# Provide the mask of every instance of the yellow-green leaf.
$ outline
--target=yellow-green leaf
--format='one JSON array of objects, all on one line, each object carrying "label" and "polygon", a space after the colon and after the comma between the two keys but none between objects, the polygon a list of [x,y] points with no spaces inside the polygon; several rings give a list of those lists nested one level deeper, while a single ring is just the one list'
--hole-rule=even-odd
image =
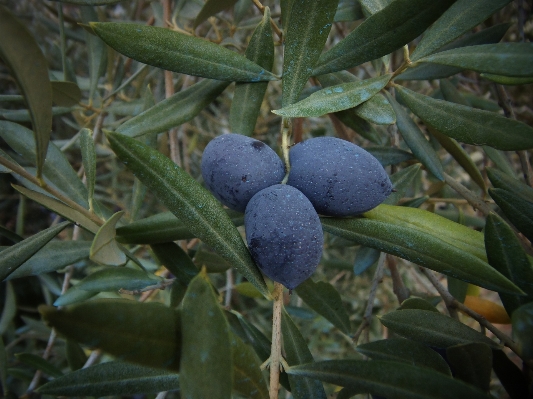
[{"label": "yellow-green leaf", "polygon": [[90,251],[90,258],[92,261],[106,265],[117,266],[126,263],[126,256],[123,251],[119,248],[115,239],[116,235],[116,225],[125,212],[121,211],[116,213],[108,220],[105,223],[98,231],[95,236]]}]

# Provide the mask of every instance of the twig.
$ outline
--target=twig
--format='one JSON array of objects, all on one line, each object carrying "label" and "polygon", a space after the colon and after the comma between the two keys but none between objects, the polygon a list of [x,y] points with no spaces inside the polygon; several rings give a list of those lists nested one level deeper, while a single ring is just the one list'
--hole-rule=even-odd
[{"label": "twig", "polygon": [[276,282],[274,284],[274,290],[272,294],[274,300],[273,307],[272,341],[270,359],[270,387],[269,391],[270,395],[270,399],[278,399],[280,369],[281,349],[281,315],[283,303],[283,284]]},{"label": "twig", "polygon": [[[54,329],[53,328],[48,341],[48,342],[42,357],[45,360],[49,358],[57,335]],[[27,390],[27,394],[28,396],[35,390],[39,383],[42,374],[42,370],[37,370],[35,373],[33,378]]]},{"label": "twig", "polygon": [[232,270],[231,268],[226,271],[226,287],[224,305],[226,309],[229,309],[230,307],[232,297],[233,285],[233,275]]},{"label": "twig", "polygon": [[368,300],[364,315],[363,320],[354,335],[352,339],[353,342],[356,346],[362,332],[371,324],[375,295],[376,297],[377,287],[383,277],[383,271],[385,258],[385,253],[382,252],[380,255],[375,273],[373,279],[371,283],[371,288],[368,296]]},{"label": "twig", "polygon": [[102,351],[99,349],[95,349],[91,354],[82,368],[84,369],[89,367],[96,363],[98,361],[102,354]]},{"label": "twig", "polygon": [[282,182],[283,185],[287,182],[290,169],[289,153],[290,147],[291,123],[290,119],[286,118],[282,119],[281,135],[282,139],[281,138],[282,144],[281,142],[283,156],[286,172],[286,174]]},{"label": "twig", "polygon": [[489,206],[480,198],[478,197],[448,174],[444,173],[446,183],[460,195],[467,200],[470,205],[475,209],[479,210],[486,216],[490,215],[491,210]]},{"label": "twig", "polygon": [[[275,31],[279,38],[280,42],[284,41],[283,40],[283,33],[272,18],[270,18],[270,22],[273,29]],[[252,0],[252,1],[262,14],[264,14],[265,7],[263,6],[259,0]]]},{"label": "twig", "polygon": [[393,291],[397,298],[400,304],[404,301],[410,297],[410,293],[409,289],[405,286],[401,277],[398,270],[396,258],[388,253],[387,258],[387,265],[390,271],[393,284]]},{"label": "twig", "polygon": [[420,270],[427,278],[437,290],[443,299],[446,306],[451,317],[457,320],[459,319],[456,307],[452,304],[455,299],[449,292],[440,282],[436,276],[430,271],[426,268],[420,267]]}]

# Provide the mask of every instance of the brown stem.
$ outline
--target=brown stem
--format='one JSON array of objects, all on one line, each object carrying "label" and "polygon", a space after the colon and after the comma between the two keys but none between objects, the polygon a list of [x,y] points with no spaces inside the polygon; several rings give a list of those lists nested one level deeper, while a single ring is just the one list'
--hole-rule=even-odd
[{"label": "brown stem", "polygon": [[453,301],[455,299],[449,292],[440,282],[436,276],[430,271],[426,268],[420,267],[420,270],[427,278],[437,290],[443,299],[446,306],[451,317],[458,320],[458,315],[456,307],[453,306]]},{"label": "brown stem", "polygon": [[[283,39],[283,33],[279,28],[273,19],[271,17],[270,22],[272,27],[278,36],[280,40],[281,43]],[[263,15],[264,13],[265,8],[259,0],[251,0]]]},{"label": "brown stem", "polygon": [[390,271],[393,284],[393,291],[397,298],[400,304],[404,301],[409,298],[410,294],[409,289],[405,286],[401,277],[398,270],[396,259],[393,255],[387,255],[387,264]]},{"label": "brown stem", "polygon": [[283,303],[283,284],[276,282],[274,284],[274,289],[272,296],[274,300],[273,307],[272,341],[270,359],[270,387],[269,391],[270,395],[270,399],[278,399],[281,356],[281,315]]},{"label": "brown stem", "polygon": [[470,205],[475,209],[479,210],[486,216],[490,215],[491,210],[489,206],[480,198],[478,197],[448,174],[444,173],[446,183],[460,195],[467,200]]}]

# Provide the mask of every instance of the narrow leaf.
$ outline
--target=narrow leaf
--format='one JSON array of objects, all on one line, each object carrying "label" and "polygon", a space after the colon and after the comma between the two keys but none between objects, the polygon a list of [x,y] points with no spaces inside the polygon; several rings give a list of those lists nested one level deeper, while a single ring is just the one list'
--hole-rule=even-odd
[{"label": "narrow leaf", "polygon": [[[229,119],[230,128],[232,132],[242,134],[249,136],[253,133],[267,87],[269,82],[262,83],[236,83],[233,99],[231,105]],[[263,18],[255,30],[246,49],[245,56],[252,61],[269,71],[272,70],[274,58],[274,45],[270,20],[271,16],[269,7],[265,7]]]},{"label": "narrow leaf", "polygon": [[12,282],[8,282],[5,286],[5,298],[3,298],[3,306],[2,313],[0,317],[0,335],[6,333],[12,322],[17,314],[17,302],[15,293]]},{"label": "narrow leaf", "polygon": [[396,191],[392,193],[385,199],[384,204],[394,205],[398,203],[402,199],[409,188],[412,187],[413,180],[417,177],[420,171],[421,164],[415,164],[407,167],[395,173],[390,177],[392,185]]},{"label": "narrow leaf", "polygon": [[378,58],[388,54],[408,43],[417,37],[447,9],[454,2],[450,0],[427,1],[423,0],[396,0],[386,7],[368,18],[348,35],[330,50],[322,54],[312,74],[319,75],[351,68],[361,64]]},{"label": "narrow leaf", "polygon": [[483,150],[488,157],[495,165],[499,170],[503,172],[512,177],[516,176],[514,169],[505,153],[488,146],[482,146]]},{"label": "narrow leaf", "polygon": [[353,273],[356,275],[360,275],[378,261],[381,251],[369,247],[361,246],[357,252],[353,268]]},{"label": "narrow leaf", "polygon": [[526,398],[529,394],[529,389],[528,387],[529,383],[527,378],[519,367],[511,360],[508,357],[502,350],[493,350],[493,370],[511,399],[517,399]]},{"label": "narrow leaf", "polygon": [[[281,325],[282,329],[284,347],[286,354],[286,359],[289,366],[293,366],[306,363],[312,363],[314,360],[312,355],[308,348],[307,343],[295,324],[286,311],[283,308]],[[306,398],[326,399],[326,394],[321,382],[315,379],[297,376],[289,375],[289,379],[291,386],[291,393],[295,399],[308,399]]]},{"label": "narrow leaf", "polygon": [[513,336],[521,348],[521,355],[526,359],[533,359],[533,303],[529,303],[524,305],[517,309],[512,315]]},{"label": "narrow leaf", "polygon": [[101,5],[114,4],[122,1],[124,0],[55,0],[63,3],[80,5],[95,6]]},{"label": "narrow leaf", "polygon": [[391,77],[391,74],[382,76],[361,81],[337,85],[320,90],[301,101],[272,112],[285,117],[306,117],[321,116],[325,114],[339,111],[354,107],[368,100],[382,89],[387,84]]},{"label": "narrow leaf", "polygon": [[491,168],[486,168],[488,178],[492,184],[496,188],[501,189],[512,192],[512,193],[517,195],[524,200],[531,202],[533,202],[533,188],[520,181],[509,175],[497,169]]},{"label": "narrow leaf", "polygon": [[396,114],[396,122],[398,129],[407,145],[411,150],[415,157],[420,160],[423,165],[439,180],[444,182],[444,170],[437,154],[420,129],[407,113],[387,91],[386,95]]},{"label": "narrow leaf", "polygon": [[107,137],[113,149],[118,156],[157,197],[187,226],[188,230],[214,249],[239,271],[265,295],[269,295],[268,290],[260,273],[245,245],[240,234],[215,198],[188,174],[165,156],[135,140],[116,133],[109,133]]},{"label": "narrow leaf", "polygon": [[[102,76],[105,71],[107,60],[107,49],[104,42],[97,36],[84,30],[85,41],[87,46],[90,85],[89,94],[89,100],[92,101],[96,92],[99,78]],[[90,21],[99,20],[95,7],[88,6],[90,7],[80,7],[81,16],[83,24],[88,24]]]},{"label": "narrow leaf", "polygon": [[407,338],[439,348],[446,348],[454,345],[471,343],[474,342],[486,344],[492,348],[497,349],[501,348],[497,343],[479,332],[454,319],[436,312],[414,309],[404,309],[404,310],[389,312],[380,318],[381,323],[392,331]]},{"label": "narrow leaf", "polygon": [[400,99],[428,126],[450,137],[467,144],[480,145],[485,144],[500,150],[521,150],[533,147],[533,128],[521,122],[514,120],[486,111],[479,110],[445,101],[433,99],[430,97],[419,94],[400,86],[395,86]]},{"label": "narrow leaf", "polygon": [[438,49],[454,40],[463,34],[481,23],[498,10],[508,4],[512,0],[458,0],[429,28],[411,56],[411,60],[415,61],[434,52]]},{"label": "narrow leaf", "polygon": [[61,269],[67,266],[88,258],[91,244],[91,241],[52,241],[43,246],[42,249],[33,255],[12,273],[8,276],[6,280],[42,274]]},{"label": "narrow leaf", "polygon": [[9,247],[2,252],[2,256],[0,260],[0,281],[4,280],[7,277],[52,239],[71,223],[69,222],[64,222],[48,228],[24,240]]},{"label": "narrow leaf", "polygon": [[518,85],[533,84],[533,77],[513,77],[498,75],[487,73],[481,73],[480,75],[481,77],[496,83],[504,85]]},{"label": "narrow leaf", "polygon": [[86,291],[79,289],[75,286],[69,288],[65,293],[60,296],[54,301],[53,305],[58,307],[63,306],[70,305],[86,301],[86,300],[91,298],[98,294],[97,292]]},{"label": "narrow leaf", "polygon": [[[134,244],[143,244],[164,243],[178,240],[195,238],[195,236],[172,212],[163,212],[134,222],[128,225],[117,228],[118,239],[121,243]],[[226,209],[226,212],[235,226],[240,226],[244,224],[244,216],[242,213]]]},{"label": "narrow leaf", "polygon": [[35,152],[35,163],[37,167],[37,177],[41,177],[46,157],[52,124],[52,88],[49,78],[47,61],[39,46],[26,26],[20,21],[5,7],[0,6],[0,37],[9,38],[0,42],[0,56],[13,75],[24,97],[30,113],[33,129]]},{"label": "narrow leaf", "polygon": [[4,397],[7,397],[8,393],[7,380],[7,375],[8,361],[4,343],[1,334],[0,336],[0,383],[2,386],[2,390]]},{"label": "narrow leaf", "polygon": [[492,351],[490,347],[483,343],[469,343],[446,348],[446,354],[448,361],[454,369],[455,377],[467,383],[475,386],[483,391],[488,392],[491,379],[492,363]]},{"label": "narrow leaf", "polygon": [[196,116],[221,93],[229,84],[229,82],[223,82],[206,79],[188,88],[177,93],[155,105],[119,126],[116,131],[128,136],[133,137],[137,137],[150,134],[160,133],[189,121]]},{"label": "narrow leaf", "polygon": [[207,0],[200,11],[196,17],[193,26],[194,30],[203,22],[207,20],[210,17],[216,14],[221,11],[231,8],[238,0]]},{"label": "narrow leaf", "polygon": [[520,306],[529,302],[533,302],[533,268],[523,248],[512,230],[502,218],[492,212],[487,218],[486,226],[484,231],[485,237],[485,243],[489,264],[513,282],[525,292],[528,296],[522,296],[510,295],[501,293],[500,297],[507,312],[510,315]]},{"label": "narrow leaf", "polygon": [[364,138],[378,145],[382,143],[382,139],[372,124],[357,115],[354,110],[358,108],[357,107],[337,112],[333,114],[336,117],[345,125]]},{"label": "narrow leaf", "polygon": [[119,362],[109,362],[78,370],[51,381],[38,388],[38,392],[45,395],[64,396],[90,396],[97,397],[115,395],[148,394],[179,389],[179,378],[177,374],[138,365]]},{"label": "narrow leaf", "polygon": [[201,273],[192,280],[183,299],[182,322],[183,345],[180,378],[181,391],[184,397],[197,398],[217,398],[226,399],[231,397],[233,381],[233,366],[229,326],[218,303],[206,273]]},{"label": "narrow leaf", "polygon": [[53,92],[52,92],[54,104],[61,107],[71,107],[77,105],[81,101],[82,97],[81,90],[78,85],[72,82],[60,81],[52,81],[51,84]]},{"label": "narrow leaf", "polygon": [[451,372],[445,360],[436,352],[426,345],[416,341],[399,338],[390,338],[364,344],[357,346],[356,350],[366,356],[376,360],[387,360],[401,362],[421,367],[427,367],[449,376],[451,376]]},{"label": "narrow leaf", "polygon": [[41,370],[46,374],[52,377],[59,377],[64,374],[56,367],[46,360],[39,356],[34,354],[28,353],[20,353],[15,355],[17,360],[37,370]]},{"label": "narrow leaf", "polygon": [[388,147],[368,147],[364,149],[378,159],[382,166],[396,165],[400,163],[408,161],[413,159],[413,155],[407,151],[396,148]]},{"label": "narrow leaf", "polygon": [[88,201],[91,212],[93,209],[93,202],[94,192],[96,177],[96,156],[95,145],[93,140],[91,131],[85,128],[81,130],[80,137],[80,144],[82,155],[82,160],[84,168],[84,172],[86,177],[86,183],[88,194]]},{"label": "narrow leaf", "polygon": [[158,260],[181,282],[187,286],[198,273],[198,269],[187,254],[180,246],[173,242],[166,242],[168,243],[152,244],[151,247]]},{"label": "narrow leaf", "polygon": [[370,361],[356,360],[329,360],[292,367],[288,370],[289,374],[306,376],[355,390],[359,393],[369,393],[393,399],[416,398],[439,399],[454,399],[458,398],[487,399],[492,397],[472,386],[436,371],[423,367],[419,367],[399,362],[375,360]]},{"label": "narrow leaf", "polygon": [[[181,344],[181,331],[179,314],[173,310],[158,303],[143,303],[119,299],[99,299],[79,304],[58,310],[49,306],[40,306],[39,310],[47,324],[54,328],[61,334],[85,345],[99,348],[118,358],[148,366],[168,369],[178,371],[180,358]],[[121,318],[117,323],[117,316]]]},{"label": "narrow leaf", "polygon": [[316,283],[308,279],[300,284],[295,290],[305,303],[312,309],[321,315],[346,334],[350,334],[351,327],[348,315],[344,309],[340,295],[336,289],[329,283],[320,281]]},{"label": "narrow leaf", "polygon": [[261,362],[251,346],[246,344],[235,334],[231,334],[231,344],[233,364],[233,389],[244,397],[252,399],[269,399],[269,394],[267,384],[260,368]]},{"label": "narrow leaf", "polygon": [[[375,220],[363,219],[329,219],[323,218],[322,224],[325,231],[356,242],[402,258],[431,269],[492,290],[513,293],[521,293],[517,286],[492,268],[485,262],[469,253],[440,239],[440,234],[436,235],[405,226]],[[405,209],[415,209],[409,208],[401,207]]]},{"label": "narrow leaf", "polygon": [[436,312],[438,313],[438,311],[435,306],[426,300],[418,297],[411,297],[402,302],[402,303],[398,310],[412,309],[416,309],[425,310]]},{"label": "narrow leaf", "polygon": [[276,80],[277,78],[269,72],[241,55],[206,40],[166,29],[138,24],[114,23],[93,23],[89,24],[98,36],[111,47],[123,54],[140,62],[168,70],[217,80],[255,82],[260,81]]},{"label": "narrow leaf", "polygon": [[123,289],[130,291],[134,291],[141,290],[147,287],[156,285],[162,282],[163,278],[149,274],[143,271],[124,267],[118,268],[114,267],[112,268],[107,268],[94,272],[79,282],[76,288],[80,290],[101,292],[108,291],[116,291]]},{"label": "narrow leaf", "polygon": [[[53,183],[53,185],[70,198],[82,206],[87,207],[87,191],[85,186],[75,171],[59,148],[52,143],[49,143],[43,171],[44,176]],[[36,157],[36,147],[32,131],[18,124],[7,121],[0,121],[0,137],[5,140],[10,147],[24,158],[28,163],[33,164]]]},{"label": "narrow leaf", "polygon": [[471,46],[444,51],[421,59],[419,62],[429,62],[482,72],[491,74],[515,77],[529,77],[533,76],[533,43],[498,43],[496,44],[490,44]]},{"label": "narrow leaf", "polygon": [[115,239],[116,235],[115,226],[123,215],[125,211],[121,211],[116,213],[108,220],[105,223],[98,231],[95,236],[90,251],[90,259],[95,262],[100,263],[105,265],[118,266],[126,263],[126,256],[122,250],[118,246]]},{"label": "narrow leaf", "polygon": [[287,107],[298,101],[300,93],[310,77],[330,32],[333,20],[339,0],[317,0],[310,2],[306,0],[293,0],[291,6],[291,18],[290,23],[286,28],[284,55],[283,74],[282,107]]},{"label": "narrow leaf", "polygon": [[497,205],[501,208],[505,215],[517,229],[521,232],[531,241],[533,241],[533,202],[522,199],[513,192],[501,189],[489,189],[489,195],[493,198]]},{"label": "narrow leaf", "polygon": [[66,342],[66,357],[69,367],[73,371],[78,370],[83,368],[88,359],[88,358],[84,351],[79,344],[74,341],[67,339]]},{"label": "narrow leaf", "polygon": [[83,214],[63,203],[47,195],[34,191],[33,191],[21,186],[13,185],[13,188],[22,194],[54,212],[79,225],[92,233],[96,233],[100,227],[93,221]]},{"label": "narrow leaf", "polygon": [[372,15],[380,11],[390,4],[393,0],[360,0],[361,6],[366,15]]}]

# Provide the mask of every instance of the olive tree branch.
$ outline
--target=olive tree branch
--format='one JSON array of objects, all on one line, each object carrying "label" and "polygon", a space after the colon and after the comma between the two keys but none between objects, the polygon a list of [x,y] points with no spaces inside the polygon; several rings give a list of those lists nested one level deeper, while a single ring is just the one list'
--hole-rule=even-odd
[{"label": "olive tree branch", "polygon": [[[273,29],[276,33],[280,40],[280,44],[283,40],[283,33],[272,18],[270,18],[270,22]],[[252,0],[252,1],[262,14],[264,14],[265,8],[259,0]]]},{"label": "olive tree branch", "polygon": [[474,194],[469,190],[448,174],[444,173],[445,180],[448,185],[460,195],[467,200],[470,205],[474,208],[482,212],[486,216],[490,215],[491,210],[489,206],[480,198]]}]

